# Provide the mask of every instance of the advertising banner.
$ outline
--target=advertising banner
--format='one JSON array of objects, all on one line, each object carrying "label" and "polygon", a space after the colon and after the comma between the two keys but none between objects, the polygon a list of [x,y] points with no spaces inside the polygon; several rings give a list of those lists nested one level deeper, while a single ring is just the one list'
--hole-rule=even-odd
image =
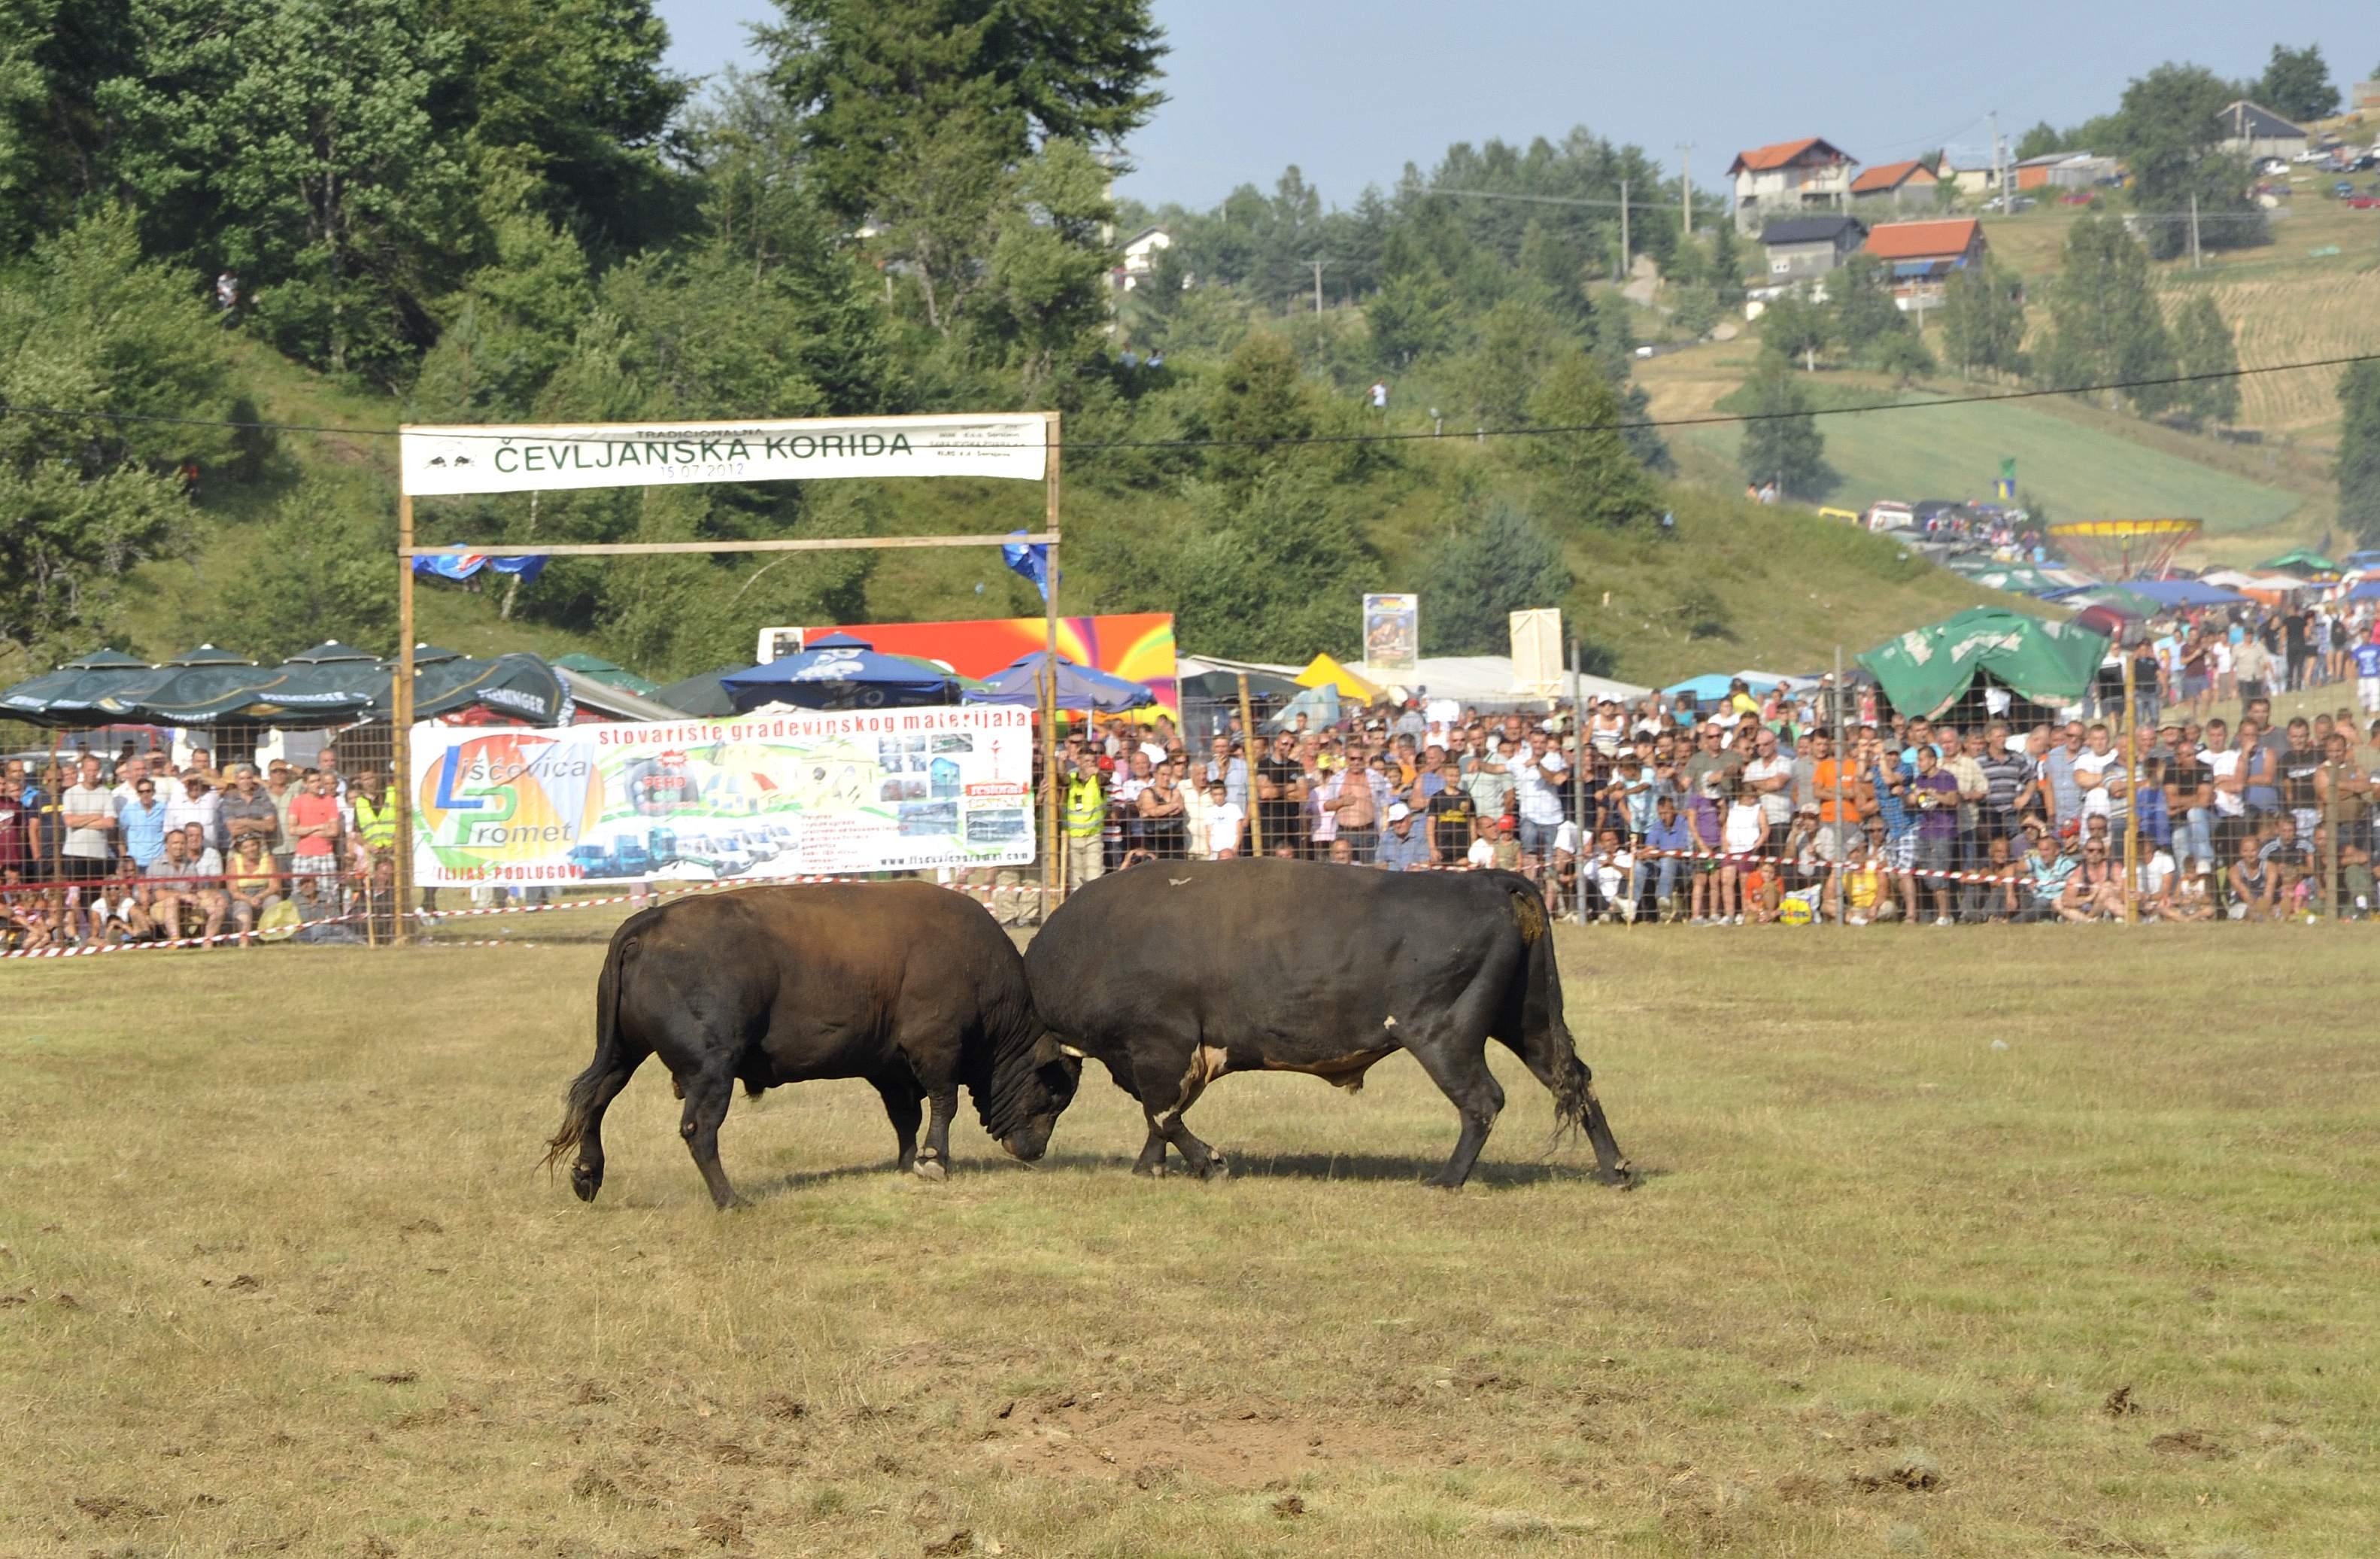
[{"label": "advertising banner", "polygon": [[464,494],[737,481],[950,476],[1042,481],[1046,471],[1049,423],[1038,413],[757,421],[552,426],[406,426],[399,432],[404,491],[414,495]]},{"label": "advertising banner", "polygon": [[[803,649],[805,639],[833,632],[864,640],[880,652],[941,661],[961,676],[987,679],[1024,656],[1044,651],[1048,625],[1041,617],[944,622],[848,625],[831,627],[773,627],[761,629],[755,651],[759,664]],[[1059,618],[1058,652],[1070,661],[1148,686],[1163,710],[1179,716],[1178,672],[1172,615],[1149,613]]]},{"label": "advertising banner", "polygon": [[1036,858],[1030,710],[986,705],[796,714],[657,724],[593,725],[546,730],[415,726],[411,732],[415,879],[421,886],[723,880],[1028,864]]},{"label": "advertising banner", "polygon": [[1363,596],[1364,665],[1369,673],[1414,673],[1417,668],[1418,652],[1417,595],[1379,593]]},{"label": "advertising banner", "polygon": [[1546,698],[1560,697],[1565,686],[1561,615],[1557,607],[1511,612],[1508,618],[1514,688]]}]

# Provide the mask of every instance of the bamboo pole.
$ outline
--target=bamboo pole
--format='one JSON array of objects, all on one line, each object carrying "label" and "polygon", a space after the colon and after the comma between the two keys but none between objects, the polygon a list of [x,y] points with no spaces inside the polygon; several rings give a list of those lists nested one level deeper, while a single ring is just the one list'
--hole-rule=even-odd
[{"label": "bamboo pole", "polygon": [[[1245,672],[1237,674],[1238,702],[1242,725],[1242,741],[1245,795],[1248,798],[1248,818],[1252,856],[1261,859],[1265,854],[1260,820],[1260,802],[1257,797],[1257,749],[1252,719],[1248,680]],[[1227,780],[1229,757],[1227,749],[1225,776]]]},{"label": "bamboo pole", "polygon": [[[1043,808],[1045,822],[1043,921],[1064,897],[1066,861],[1060,832],[1057,712],[1058,600],[1060,587],[1059,547],[1061,484],[1060,412],[1048,413],[1048,449],[1045,477],[1045,664],[1047,689],[1043,703],[1042,753],[1047,796]],[[961,539],[926,539],[951,544],[965,544]]]},{"label": "bamboo pole", "polygon": [[[395,914],[391,944],[401,945],[407,942],[407,907],[411,899],[414,847],[410,746],[410,728],[413,722],[416,637],[413,560],[414,518],[412,495],[401,492],[398,509],[400,578],[398,584],[398,654],[391,698],[393,821],[395,829],[393,887]],[[370,883],[366,883],[366,913],[370,915]]]}]

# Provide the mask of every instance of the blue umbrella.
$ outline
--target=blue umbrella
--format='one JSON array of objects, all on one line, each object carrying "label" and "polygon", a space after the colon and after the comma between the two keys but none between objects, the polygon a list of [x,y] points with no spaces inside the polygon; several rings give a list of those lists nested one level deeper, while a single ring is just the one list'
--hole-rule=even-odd
[{"label": "blue umbrella", "polygon": [[782,702],[812,709],[898,707],[952,701],[953,683],[948,676],[928,672],[917,662],[880,653],[863,641],[843,635],[827,635],[800,652],[722,677],[720,683],[738,712],[747,712],[764,703]]},{"label": "blue umbrella", "polygon": [[[1061,709],[1116,713],[1153,705],[1159,701],[1147,686],[1096,669],[1083,666],[1061,655],[1058,660],[1056,705]],[[1036,652],[1022,657],[987,680],[980,688],[966,691],[965,702],[1038,706],[1041,700],[1040,679],[1045,674],[1046,652]]]}]

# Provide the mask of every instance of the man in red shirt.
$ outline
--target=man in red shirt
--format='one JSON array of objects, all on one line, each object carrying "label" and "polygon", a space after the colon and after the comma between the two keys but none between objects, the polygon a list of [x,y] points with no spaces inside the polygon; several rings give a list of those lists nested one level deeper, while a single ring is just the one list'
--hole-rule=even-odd
[{"label": "man in red shirt", "polygon": [[332,789],[332,775],[318,770],[308,773],[303,791],[290,801],[291,831],[295,838],[291,871],[296,873],[329,877],[336,874],[343,822],[341,806]]}]

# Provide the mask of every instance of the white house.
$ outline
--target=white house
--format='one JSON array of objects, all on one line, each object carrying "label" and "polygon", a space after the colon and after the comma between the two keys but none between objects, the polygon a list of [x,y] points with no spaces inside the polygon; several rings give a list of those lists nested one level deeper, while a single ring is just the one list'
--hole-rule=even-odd
[{"label": "white house", "polygon": [[1169,231],[1161,226],[1151,226],[1142,230],[1123,246],[1121,262],[1114,274],[1121,289],[1129,291],[1154,268],[1160,252],[1171,247],[1173,241]]},{"label": "white house", "polygon": [[1812,137],[1740,152],[1730,167],[1735,221],[1740,231],[1747,234],[1760,229],[1771,219],[1848,210],[1852,172],[1860,163],[1821,138]]}]

